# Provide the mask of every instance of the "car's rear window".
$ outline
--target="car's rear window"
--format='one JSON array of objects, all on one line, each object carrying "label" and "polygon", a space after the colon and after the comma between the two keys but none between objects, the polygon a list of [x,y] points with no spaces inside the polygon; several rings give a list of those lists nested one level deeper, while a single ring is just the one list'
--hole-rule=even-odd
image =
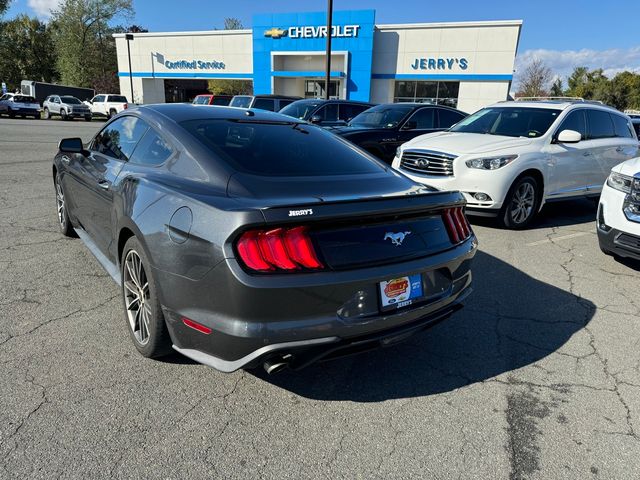
[{"label": "car's rear window", "polygon": [[68,104],[76,105],[77,104],[81,104],[82,102],[76,98],[71,96],[64,96],[60,97],[63,103]]},{"label": "car's rear window", "polygon": [[229,105],[230,101],[231,101],[231,97],[226,96],[215,96],[213,100],[212,105],[216,105],[225,106]]},{"label": "car's rear window", "polygon": [[343,175],[378,173],[382,171],[383,167],[357,150],[346,142],[319,127],[293,122],[270,122],[250,120],[199,119],[180,122],[181,126],[199,140],[220,158],[237,170],[261,176],[282,176],[286,177],[303,176]]},{"label": "car's rear window", "polygon": [[118,95],[110,95],[108,98],[108,102],[118,102],[127,103],[127,101],[126,97]]},{"label": "car's rear window", "polygon": [[31,96],[16,95],[13,97],[14,101],[14,102],[21,103],[36,103],[36,99],[35,98]]}]

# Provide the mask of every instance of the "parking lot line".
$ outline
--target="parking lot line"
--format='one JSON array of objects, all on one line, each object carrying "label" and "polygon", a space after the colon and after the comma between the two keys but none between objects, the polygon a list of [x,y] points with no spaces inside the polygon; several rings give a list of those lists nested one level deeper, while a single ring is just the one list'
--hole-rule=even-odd
[{"label": "parking lot line", "polygon": [[576,233],[570,234],[553,238],[554,239],[546,239],[534,242],[528,243],[525,245],[530,247],[533,246],[537,246],[558,241],[567,240],[573,238],[580,237],[588,234],[592,232],[578,232]]}]

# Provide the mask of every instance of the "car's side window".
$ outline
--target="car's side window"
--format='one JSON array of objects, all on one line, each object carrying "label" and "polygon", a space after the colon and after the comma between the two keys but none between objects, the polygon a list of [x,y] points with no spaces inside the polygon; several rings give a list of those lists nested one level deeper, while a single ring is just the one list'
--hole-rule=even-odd
[{"label": "car's side window", "polygon": [[340,104],[339,113],[339,119],[348,122],[360,113],[361,113],[371,107],[364,105]]},{"label": "car's side window", "polygon": [[292,103],[293,103],[294,100],[279,99],[278,111],[282,109],[286,106]]},{"label": "car's side window", "polygon": [[120,118],[107,125],[94,139],[91,145],[90,149],[107,156],[125,161],[129,159],[136,146],[149,127],[147,123],[140,119],[134,116],[129,115]]},{"label": "car's side window", "polygon": [[105,101],[105,96],[103,95],[98,95],[100,96],[96,96],[93,100],[94,103],[101,103]]},{"label": "car's side window", "polygon": [[406,123],[415,122],[413,129],[431,129],[435,128],[435,108],[422,108],[415,112]]},{"label": "car's side window", "polygon": [[266,98],[257,98],[254,103],[253,108],[271,111],[275,111],[275,103],[274,99]]},{"label": "car's side window", "polygon": [[140,142],[139,142],[129,160],[132,163],[147,165],[159,165],[163,163],[172,155],[173,151],[171,147],[153,128],[149,128]]},{"label": "car's side window", "polygon": [[464,118],[465,118],[465,115],[459,113],[451,110],[445,109],[438,109],[439,123],[439,128],[449,128]]},{"label": "car's side window", "polygon": [[587,139],[587,131],[586,126],[585,115],[583,110],[574,110],[565,118],[556,133],[556,135],[565,130],[572,130],[577,132],[581,134],[583,140]]},{"label": "car's side window", "polygon": [[608,112],[600,110],[587,110],[588,131],[587,136],[588,139],[597,139],[610,138],[615,136],[614,127],[611,117]]},{"label": "car's side window", "polygon": [[337,121],[338,117],[338,104],[334,103],[329,103],[318,110],[313,116],[319,116],[324,121]]},{"label": "car's side window", "polygon": [[632,128],[628,120],[620,115],[614,114],[610,114],[614,124],[614,129],[616,137],[627,138],[633,138]]}]

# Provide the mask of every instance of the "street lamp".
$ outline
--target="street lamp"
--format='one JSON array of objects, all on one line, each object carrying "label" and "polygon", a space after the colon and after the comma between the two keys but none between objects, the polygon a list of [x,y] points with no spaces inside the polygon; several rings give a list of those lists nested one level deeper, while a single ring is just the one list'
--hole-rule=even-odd
[{"label": "street lamp", "polygon": [[135,103],[134,100],[133,82],[132,77],[131,55],[130,54],[130,41],[134,41],[134,35],[131,33],[126,33],[125,36],[127,43],[128,60],[129,70],[130,85],[131,95],[131,103]]},{"label": "street lamp", "polygon": [[331,50],[332,28],[332,18],[333,0],[328,0],[327,7],[327,30],[326,53],[326,68],[325,91],[325,100],[329,100],[329,92],[331,69]]}]

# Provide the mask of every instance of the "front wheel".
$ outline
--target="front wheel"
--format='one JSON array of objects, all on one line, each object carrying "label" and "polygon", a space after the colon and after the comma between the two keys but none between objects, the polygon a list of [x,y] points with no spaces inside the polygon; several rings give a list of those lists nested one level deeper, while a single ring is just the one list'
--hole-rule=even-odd
[{"label": "front wheel", "polygon": [[50,120],[51,116],[50,112],[48,108],[44,108],[44,118],[48,120],[49,118]]},{"label": "front wheel", "polygon": [[84,117],[86,122],[91,122],[92,120],[92,116],[88,115]]},{"label": "front wheel", "polygon": [[158,301],[156,284],[150,268],[150,263],[140,243],[137,238],[131,237],[126,243],[123,250],[121,266],[122,292],[127,328],[137,350],[144,356],[148,358],[158,357],[168,354],[171,350],[171,343],[159,300]]},{"label": "front wheel", "polygon": [[535,217],[540,205],[541,195],[539,186],[537,180],[530,176],[525,176],[518,179],[512,186],[508,193],[503,206],[500,217],[501,222],[506,228],[513,229],[522,229],[527,227]]},{"label": "front wheel", "polygon": [[60,113],[62,120],[68,120],[69,117],[68,116],[66,110],[62,109],[61,109]]}]

